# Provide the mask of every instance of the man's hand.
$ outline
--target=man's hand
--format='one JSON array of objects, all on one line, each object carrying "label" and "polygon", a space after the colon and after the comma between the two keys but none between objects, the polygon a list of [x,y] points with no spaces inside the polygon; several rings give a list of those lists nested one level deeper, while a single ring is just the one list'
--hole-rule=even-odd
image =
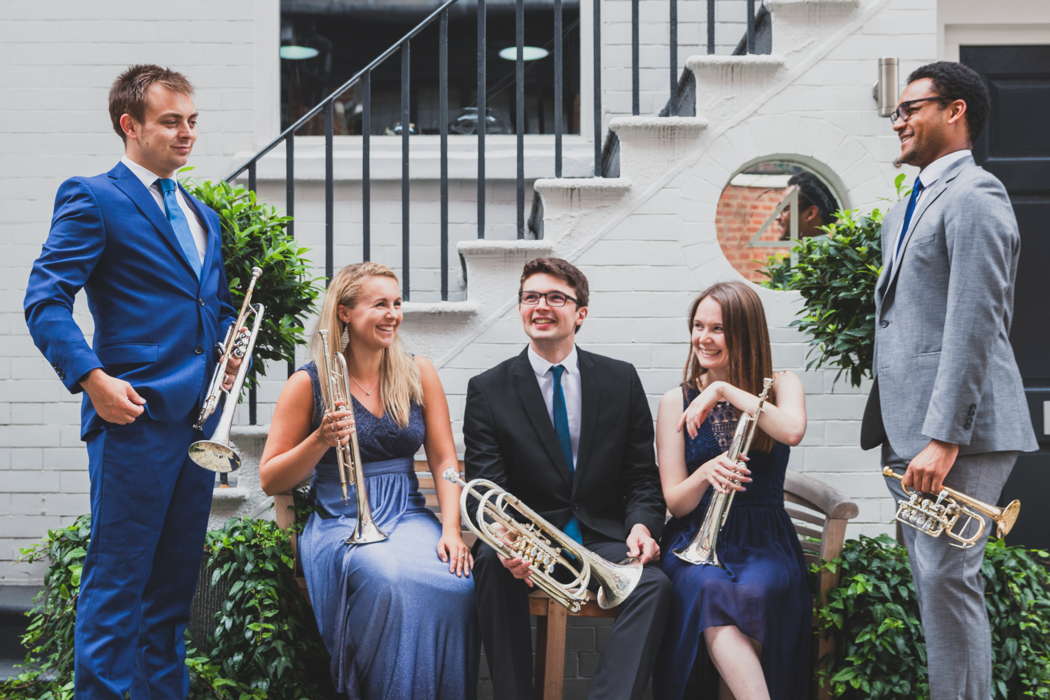
[{"label": "man's hand", "polygon": [[530,575],[530,565],[520,558],[504,558],[500,555],[499,559],[502,565],[516,578],[524,581],[530,588],[535,586]]},{"label": "man's hand", "polygon": [[145,401],[127,381],[108,375],[101,369],[95,368],[80,383],[88,395],[97,414],[106,422],[122,425],[132,423],[144,410]]},{"label": "man's hand", "polygon": [[941,489],[945,478],[955,463],[959,450],[959,445],[932,439],[929,444],[917,455],[910,461],[901,483],[905,487],[936,495]]},{"label": "man's hand", "polygon": [[[242,347],[242,354],[238,355],[236,351],[231,354],[227,363],[222,385],[223,390],[228,391],[232,388],[238,371],[243,361],[243,352],[246,348],[250,331],[247,327],[242,327],[237,331],[238,338],[236,343]],[[221,359],[221,346],[220,348],[220,361]]]},{"label": "man's hand", "polygon": [[658,558],[660,554],[660,548],[658,543],[653,539],[649,530],[644,524],[635,524],[632,528],[626,540],[628,557],[636,558],[643,564]]}]

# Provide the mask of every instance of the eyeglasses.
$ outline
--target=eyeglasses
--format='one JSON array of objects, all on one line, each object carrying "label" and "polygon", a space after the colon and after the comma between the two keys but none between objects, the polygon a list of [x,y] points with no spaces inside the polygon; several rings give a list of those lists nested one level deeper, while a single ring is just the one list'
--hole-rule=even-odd
[{"label": "eyeglasses", "polygon": [[519,301],[522,305],[531,306],[535,306],[539,304],[541,299],[545,299],[547,304],[551,307],[563,307],[568,301],[578,305],[578,300],[573,297],[557,291],[546,292],[526,291],[522,291],[519,295]]},{"label": "eyeglasses", "polygon": [[893,125],[899,120],[906,122],[917,111],[922,107],[915,105],[929,101],[947,102],[947,99],[941,96],[932,96],[930,97],[920,98],[903,102],[889,115],[889,119]]}]

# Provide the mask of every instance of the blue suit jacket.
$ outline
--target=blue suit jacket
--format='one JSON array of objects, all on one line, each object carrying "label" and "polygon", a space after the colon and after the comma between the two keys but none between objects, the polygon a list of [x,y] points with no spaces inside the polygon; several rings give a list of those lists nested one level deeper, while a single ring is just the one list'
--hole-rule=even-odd
[{"label": "blue suit jacket", "polygon": [[[222,264],[220,222],[215,212],[183,191],[207,229],[207,250],[198,281],[165,215],[139,179],[121,162],[107,173],[88,178],[76,177],[63,182],[57,193],[50,233],[30,274],[23,307],[33,340],[71,393],[82,391],[79,382],[95,367],[128,381],[145,400],[147,417],[162,422],[193,421],[216,359],[215,347],[235,317]],[[94,323],[94,338],[90,347],[72,315],[75,294],[84,287]],[[82,406],[82,438],[103,424],[86,394]]]}]

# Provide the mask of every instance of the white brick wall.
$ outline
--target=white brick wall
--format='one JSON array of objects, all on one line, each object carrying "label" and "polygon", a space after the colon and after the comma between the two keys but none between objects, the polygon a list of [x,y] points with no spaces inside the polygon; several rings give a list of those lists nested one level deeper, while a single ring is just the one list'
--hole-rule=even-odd
[{"label": "white brick wall", "polygon": [[[66,176],[106,171],[119,156],[120,144],[109,126],[105,105],[109,82],[132,62],[163,62],[184,71],[197,84],[202,132],[193,161],[198,177],[221,177],[235,160],[274,134],[277,0],[212,2],[192,0],[173,6],[54,0],[10,8],[0,28],[0,84],[7,99],[0,111],[0,195],[5,215],[0,225],[0,457],[0,583],[39,582],[42,568],[13,563],[18,549],[87,509],[86,457],[78,436],[78,403],[66,393],[29,340],[20,311],[26,275],[46,233],[55,188]],[[634,362],[652,401],[677,382],[685,350],[684,314],[693,293],[715,280],[735,278],[713,240],[714,199],[735,168],[755,157],[775,153],[794,154],[829,170],[846,189],[850,206],[868,208],[891,194],[893,140],[885,120],[876,117],[870,91],[877,56],[899,55],[902,73],[936,56],[938,30],[934,0],[861,0],[842,37],[831,31],[798,51],[787,70],[772,79],[762,102],[735,121],[711,125],[692,154],[667,166],[659,181],[636,182],[625,201],[580,224],[555,252],[572,257],[589,275],[593,287],[591,315],[580,338],[583,347]],[[861,506],[861,516],[849,533],[883,531],[891,513],[874,455],[855,448],[864,393],[832,382],[833,371],[805,372],[811,424],[804,443],[793,451],[792,467],[815,475],[850,494]],[[458,432],[467,378],[522,348],[522,334],[514,311],[493,320],[461,351],[436,354]],[[604,0],[604,117],[630,112],[630,0]],[[668,94],[666,1],[642,0],[642,113],[653,113],[663,106]],[[763,292],[772,327],[777,367],[803,371],[805,339],[787,326],[798,303],[792,294]],[[377,182],[373,204],[375,256],[399,258],[383,236],[400,238],[397,180]],[[679,68],[707,40],[701,2],[679,2]],[[308,245],[320,244],[322,228],[317,181],[299,187],[299,236]],[[453,183],[453,237],[469,237],[473,224],[474,184],[467,175]],[[495,238],[512,237],[514,192],[497,180],[488,219]],[[436,231],[436,183],[413,181],[413,221],[423,232]],[[743,32],[743,0],[719,0],[719,19],[739,21],[718,28],[719,53],[729,51]],[[356,222],[358,185],[342,166],[337,219],[344,226]],[[267,421],[282,383],[283,367],[272,367],[260,390],[260,420]],[[337,249],[337,265],[358,258],[360,242],[351,237]],[[263,180],[262,194],[283,205],[281,182]],[[436,260],[436,241],[413,250],[413,260]],[[414,285],[435,285],[436,268],[412,273]],[[580,173],[586,172],[588,145],[580,141]],[[460,275],[453,248],[453,289]],[[323,264],[323,250],[315,250],[313,260]]]},{"label": "white brick wall", "polygon": [[[219,177],[230,168],[235,153],[252,148],[259,139],[257,128],[272,134],[276,107],[261,113],[258,104],[273,104],[275,67],[259,69],[256,56],[262,49],[274,54],[277,37],[277,0],[188,1],[176,4],[148,3],[133,5],[110,0],[86,3],[73,0],[52,0],[7,7],[0,28],[0,86],[5,98],[0,111],[0,201],[4,215],[0,221],[0,488],[0,584],[40,581],[42,569],[13,563],[19,548],[38,540],[48,528],[65,523],[88,509],[86,455],[78,437],[79,401],[69,395],[28,338],[21,310],[28,271],[47,233],[55,190],[61,181],[73,175],[91,175],[108,170],[123,153],[119,138],[112,132],[107,111],[107,93],[112,80],[131,63],[160,63],[184,72],[196,86],[196,103],[201,113],[201,134],[191,163],[200,177]],[[77,308],[85,332],[91,331],[84,308]]]}]

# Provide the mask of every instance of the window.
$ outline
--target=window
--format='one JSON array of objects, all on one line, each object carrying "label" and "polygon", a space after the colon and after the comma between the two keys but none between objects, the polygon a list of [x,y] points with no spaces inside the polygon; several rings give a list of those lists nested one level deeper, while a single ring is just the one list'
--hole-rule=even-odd
[{"label": "window", "polygon": [[[434,0],[281,0],[281,121],[283,130],[411,30],[441,3]],[[526,134],[554,133],[554,17],[552,0],[525,0],[525,79]],[[487,0],[487,134],[515,133],[515,0]],[[475,133],[477,94],[476,60],[477,48],[476,2],[465,0],[449,8],[449,133]],[[439,24],[436,20],[411,41],[411,134],[439,134],[438,54]],[[563,0],[564,58],[562,131],[569,135],[580,131],[580,57],[579,0]],[[401,59],[396,52],[372,73],[371,134],[400,134]],[[362,93],[359,85],[345,92],[335,104],[335,134],[360,134],[362,130]],[[323,118],[318,114],[298,134],[323,134]]]}]

